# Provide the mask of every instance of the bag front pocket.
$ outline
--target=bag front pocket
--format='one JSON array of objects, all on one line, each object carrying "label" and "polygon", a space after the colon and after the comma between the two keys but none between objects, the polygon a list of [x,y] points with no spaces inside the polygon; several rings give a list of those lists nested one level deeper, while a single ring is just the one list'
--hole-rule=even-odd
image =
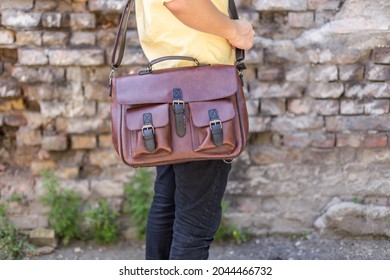
[{"label": "bag front pocket", "polygon": [[195,102],[189,104],[191,118],[192,134],[192,142],[194,152],[219,153],[223,152],[230,153],[236,146],[234,127],[234,122],[235,113],[233,103],[228,99],[217,100],[204,102]]},{"label": "bag front pocket", "polygon": [[126,114],[126,126],[128,130],[128,135],[130,138],[130,143],[131,154],[133,158],[137,158],[151,155],[156,156],[164,156],[168,155],[172,152],[171,141],[171,135],[169,123],[169,104],[162,104],[160,105],[154,105],[131,108],[127,109]]}]

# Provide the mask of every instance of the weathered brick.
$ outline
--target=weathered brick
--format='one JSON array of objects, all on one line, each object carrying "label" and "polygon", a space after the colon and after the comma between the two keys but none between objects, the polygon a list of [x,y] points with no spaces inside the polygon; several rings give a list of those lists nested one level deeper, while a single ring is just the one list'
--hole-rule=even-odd
[{"label": "weathered brick", "polygon": [[347,99],[349,100],[341,100],[340,103],[340,113],[343,115],[350,115],[363,114],[364,112],[364,103],[363,103],[358,100],[351,100]]},{"label": "weathered brick", "polygon": [[336,65],[322,65],[320,66],[316,66],[312,67],[310,76],[312,81],[319,82],[323,82],[336,81],[338,78],[338,69]]},{"label": "weathered brick", "polygon": [[364,113],[367,114],[374,115],[378,115],[387,114],[389,111],[389,107],[390,101],[387,99],[375,99],[367,102],[366,102],[364,108],[365,106]]},{"label": "weathered brick", "polygon": [[33,176],[34,175],[40,175],[43,170],[54,170],[56,167],[57,166],[55,162],[51,160],[36,160],[32,162],[30,168]]},{"label": "weathered brick", "polygon": [[246,102],[248,113],[248,115],[253,116],[254,116],[258,115],[259,111],[259,109],[260,105],[259,100],[247,100]]},{"label": "weathered brick", "polygon": [[282,133],[289,133],[304,130],[310,130],[319,129],[324,126],[324,121],[322,117],[311,115],[303,115],[301,116],[279,116],[275,118],[271,124],[272,131],[276,131]]},{"label": "weathered brick", "polygon": [[271,119],[269,118],[260,117],[250,116],[249,119],[249,132],[261,132],[268,131],[270,125]]},{"label": "weathered brick", "polygon": [[332,148],[335,146],[336,138],[335,134],[325,133],[327,134],[319,133],[314,133],[310,134],[310,144],[312,147],[321,148]]},{"label": "weathered brick", "polygon": [[11,111],[12,107],[12,105],[10,101],[2,100],[0,98],[0,111]]},{"label": "weathered brick", "polygon": [[[145,56],[139,49],[140,48],[127,48],[125,51],[126,55],[123,58],[122,65],[146,65],[148,62]],[[107,60],[111,59],[111,51],[107,50],[106,53]]]},{"label": "weathered brick", "polygon": [[47,151],[63,151],[67,149],[67,136],[64,134],[61,134],[57,135],[44,135],[42,139],[42,148],[46,150]]},{"label": "weathered brick", "polygon": [[319,115],[338,115],[340,107],[339,100],[315,100],[313,106],[313,112]]},{"label": "weathered brick", "polygon": [[23,110],[25,109],[24,102],[22,98],[16,98],[18,99],[14,99],[10,100],[11,106],[13,110],[17,110],[18,111]]},{"label": "weathered brick", "polygon": [[96,44],[96,38],[95,33],[91,32],[74,32],[71,37],[70,42],[73,45],[79,46],[82,45],[88,46],[92,46]]},{"label": "weathered brick", "polygon": [[12,77],[16,78],[19,82],[26,83],[34,83],[39,82],[41,77],[39,76],[38,72],[39,71],[35,68],[24,66],[17,66],[12,69]]},{"label": "weathered brick", "polygon": [[308,65],[304,65],[302,66],[295,66],[292,68],[286,71],[286,81],[293,82],[307,82],[309,78],[310,68],[310,66]]},{"label": "weathered brick", "polygon": [[39,25],[41,17],[41,13],[37,12],[25,12],[18,10],[19,11],[13,10],[3,10],[2,13],[1,21],[2,25],[9,27],[36,27]]},{"label": "weathered brick", "polygon": [[369,50],[361,49],[355,49],[340,47],[333,47],[335,48],[319,49],[309,49],[308,52],[309,61],[312,63],[321,63],[344,64],[354,64],[358,63],[362,61],[366,62],[368,59],[370,54]]},{"label": "weathered brick", "polygon": [[302,94],[304,89],[302,85],[298,83],[288,83],[280,84],[264,83],[255,81],[250,84],[250,89],[251,89],[250,93],[253,98],[262,98],[285,97],[300,97]]},{"label": "weathered brick", "polygon": [[363,79],[364,73],[364,66],[360,65],[340,65],[339,68],[340,81],[359,81]]},{"label": "weathered brick", "polygon": [[381,81],[390,80],[390,65],[369,65],[368,67],[367,65],[366,76],[365,74],[366,79],[370,80],[371,81]]},{"label": "weathered brick", "polygon": [[107,83],[89,83],[85,85],[85,97],[90,100],[101,101],[107,101],[108,96],[109,88]]},{"label": "weathered brick", "polygon": [[256,165],[265,165],[277,163],[286,163],[299,162],[301,158],[301,154],[299,149],[285,149],[277,148],[271,145],[261,145],[259,146],[251,147],[249,153],[252,163]]},{"label": "weathered brick", "polygon": [[10,216],[8,217],[11,223],[17,228],[21,230],[27,230],[35,228],[45,228],[49,226],[48,217],[44,215],[26,214],[22,214],[24,215],[18,215]]},{"label": "weathered brick", "polygon": [[42,23],[43,27],[50,28],[60,28],[62,23],[63,17],[61,13],[50,12],[48,13],[44,13],[42,16]]},{"label": "weathered brick", "polygon": [[304,148],[308,146],[310,143],[309,133],[301,132],[300,133],[296,133],[288,134],[283,135],[283,144],[288,147]]},{"label": "weathered brick", "polygon": [[312,26],[314,22],[314,13],[312,12],[290,12],[288,15],[288,22],[290,27],[295,28],[308,28]]},{"label": "weathered brick", "polygon": [[390,64],[390,47],[386,47],[388,48],[375,48],[372,55],[373,62],[379,64]]},{"label": "weathered brick", "polygon": [[346,85],[346,87],[345,96],[353,98],[354,97],[361,99],[364,97],[385,98],[389,98],[390,96],[390,85],[387,83],[381,83],[380,82],[376,83],[360,84],[356,84]]},{"label": "weathered brick", "polygon": [[303,11],[307,10],[307,0],[298,0],[294,1],[284,0],[253,0],[253,3],[257,11],[284,11],[286,10],[291,11]]},{"label": "weathered brick", "polygon": [[13,111],[15,112],[11,112],[4,116],[4,123],[9,126],[15,127],[19,127],[27,124],[27,121],[23,113],[24,112]]},{"label": "weathered brick", "polygon": [[285,99],[267,98],[263,99],[261,99],[261,115],[266,116],[273,116],[282,115],[286,110],[286,103]]},{"label": "weathered brick", "polygon": [[[96,33],[96,44],[100,46],[108,47],[112,47],[115,41],[116,36],[116,32],[114,30],[110,29],[107,29],[103,30],[98,30]],[[126,32],[126,45],[129,46],[139,46],[139,39],[137,44],[134,42],[135,38],[133,37],[138,37],[137,34],[134,34],[134,30]]]},{"label": "weathered brick", "polygon": [[89,0],[88,3],[89,9],[92,11],[119,11],[123,9],[125,4],[126,4],[126,1],[122,0]]},{"label": "weathered brick", "polygon": [[340,1],[341,0],[308,0],[308,9],[313,10],[337,10],[339,9]]},{"label": "weathered brick", "polygon": [[92,149],[96,148],[97,144],[97,140],[95,135],[75,135],[71,137],[71,141],[72,149]]},{"label": "weathered brick", "polygon": [[0,28],[0,45],[6,45],[13,44],[15,40],[14,32],[9,30],[1,30]]},{"label": "weathered brick", "polygon": [[18,49],[18,51],[19,63],[22,65],[26,65],[30,66],[35,65],[46,65],[48,62],[48,58],[45,50],[43,49]]},{"label": "weathered brick", "polygon": [[43,44],[46,46],[66,46],[69,40],[69,34],[66,32],[46,31],[45,31],[42,36]]},{"label": "weathered brick", "polygon": [[1,78],[0,76],[0,97],[16,97],[20,96],[21,92],[20,88],[16,80],[12,78]]},{"label": "weathered brick", "polygon": [[317,26],[321,26],[331,21],[334,17],[336,13],[336,11],[316,11],[315,14],[315,25]]},{"label": "weathered brick", "polygon": [[49,50],[49,61],[51,65],[74,66],[74,65],[81,66],[90,66],[103,65],[105,61],[104,54],[104,50],[100,49],[69,49],[67,50]]},{"label": "weathered brick", "polygon": [[368,115],[348,116],[344,116],[326,117],[326,126],[328,131],[348,131],[346,130],[355,131],[366,131],[370,130],[377,131],[385,131],[390,130],[390,116],[386,114],[382,115]]},{"label": "weathered brick", "polygon": [[4,10],[8,9],[19,10],[29,10],[33,8],[33,0],[2,0],[0,4],[0,9]]},{"label": "weathered brick", "polygon": [[[65,81],[65,71],[63,68],[48,66],[44,66],[46,67],[41,67],[38,69],[38,73],[40,78],[40,81],[43,82],[51,84],[56,83],[56,84],[61,83]],[[54,87],[57,88],[59,87]]]},{"label": "weathered brick", "polygon": [[94,133],[98,133],[109,132],[110,128],[106,126],[105,121],[101,119],[89,118],[56,118],[56,126],[58,131],[63,132],[74,134]]},{"label": "weathered brick", "polygon": [[20,127],[16,135],[16,140],[17,146],[33,146],[40,145],[42,141],[41,133],[40,131],[36,129],[32,129],[28,127]]},{"label": "weathered brick", "polygon": [[56,170],[55,174],[58,178],[62,179],[71,180],[75,180],[79,178],[80,171],[80,167],[78,166],[63,166]]},{"label": "weathered brick", "polygon": [[44,122],[44,120],[42,116],[39,112],[33,112],[25,111],[24,114],[27,121],[27,126],[32,129],[40,129]]},{"label": "weathered brick", "polygon": [[20,31],[16,33],[16,44],[20,46],[28,45],[31,46],[41,46],[42,44],[42,32],[40,31]]},{"label": "weathered brick", "polygon": [[108,134],[110,135],[99,135],[98,138],[98,144],[99,148],[108,148],[112,147],[113,143],[112,145],[112,135]]},{"label": "weathered brick", "polygon": [[340,98],[344,91],[344,85],[341,83],[310,83],[307,89],[307,93],[310,97],[317,98]]},{"label": "weathered brick", "polygon": [[87,199],[90,197],[91,193],[90,185],[88,180],[62,180],[60,183],[60,188],[72,191],[79,195],[83,199]]},{"label": "weathered brick", "polygon": [[356,148],[360,147],[363,142],[364,136],[361,134],[353,133],[355,134],[347,133],[338,133],[336,136],[336,146],[339,147],[349,147]]},{"label": "weathered brick", "polygon": [[284,77],[284,69],[280,66],[279,68],[278,66],[274,67],[266,66],[268,67],[259,67],[258,70],[258,80],[263,81],[273,81],[282,80]]},{"label": "weathered brick", "polygon": [[51,118],[53,119],[62,116],[66,113],[67,113],[67,106],[66,108],[67,103],[63,101],[54,100],[52,101],[39,101],[39,103],[41,111],[42,116],[46,118]]},{"label": "weathered brick", "polygon": [[24,88],[25,95],[26,95],[29,100],[39,101],[40,100],[50,100],[56,97],[54,87],[50,85],[46,84],[38,84],[36,85],[30,85]]},{"label": "weathered brick", "polygon": [[387,135],[382,133],[377,133],[379,134],[369,134],[365,135],[363,143],[364,143],[364,147],[369,148],[375,148],[386,147],[387,145],[388,139]]},{"label": "weathered brick", "polygon": [[48,11],[53,10],[58,6],[58,2],[53,0],[36,0],[35,3],[35,10],[42,11]]},{"label": "weathered brick", "polygon": [[96,149],[92,150],[89,154],[89,160],[92,165],[94,165],[98,166],[102,168],[106,167],[113,166],[120,164],[123,164],[112,146],[111,148],[103,149]]},{"label": "weathered brick", "polygon": [[83,67],[67,67],[66,70],[66,77],[68,81],[76,82],[80,83],[86,81],[90,81],[89,75],[89,71]]},{"label": "weathered brick", "polygon": [[71,28],[76,30],[83,29],[88,29],[95,28],[96,26],[96,18],[95,14],[89,13],[72,13],[70,16],[70,22]]},{"label": "weathered brick", "polygon": [[83,13],[88,12],[88,10],[87,6],[85,2],[82,2],[78,3],[74,1],[72,4],[72,12],[77,13]]},{"label": "weathered brick", "polygon": [[310,113],[313,106],[313,100],[311,99],[293,99],[288,101],[288,111],[295,114],[306,114]]},{"label": "weathered brick", "polygon": [[29,236],[29,240],[31,240],[32,244],[33,244],[37,246],[50,246],[54,248],[57,246],[58,241],[56,237],[54,229],[37,228],[30,231]]},{"label": "weathered brick", "polygon": [[124,188],[122,183],[117,182],[110,180],[91,180],[91,190],[96,193],[100,196],[108,198],[109,197],[120,197],[124,195]]}]

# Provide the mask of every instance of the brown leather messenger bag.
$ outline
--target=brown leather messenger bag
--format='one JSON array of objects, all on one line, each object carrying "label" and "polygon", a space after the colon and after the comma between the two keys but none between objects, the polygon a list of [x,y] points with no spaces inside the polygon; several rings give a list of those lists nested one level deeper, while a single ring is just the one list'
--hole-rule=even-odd
[{"label": "brown leather messenger bag", "polygon": [[[144,167],[179,163],[191,161],[217,159],[229,161],[241,154],[245,147],[248,131],[248,118],[245,99],[242,87],[242,71],[246,68],[243,63],[244,51],[236,49],[236,65],[213,65],[200,63],[196,58],[177,56],[164,57],[151,61],[145,69],[136,74],[115,76],[116,69],[120,66],[124,53],[127,27],[134,0],[129,0],[124,8],[120,22],[112,56],[112,70],[110,76],[112,139],[115,149],[124,163],[132,167]],[[154,70],[153,65],[171,59],[178,60],[189,60],[193,62],[194,66]],[[229,10],[232,18],[239,18],[233,0],[229,0]]]}]

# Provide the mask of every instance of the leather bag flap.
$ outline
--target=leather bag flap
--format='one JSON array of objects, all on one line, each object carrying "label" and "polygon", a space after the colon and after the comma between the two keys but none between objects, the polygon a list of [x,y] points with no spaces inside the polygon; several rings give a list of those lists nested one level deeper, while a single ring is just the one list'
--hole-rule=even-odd
[{"label": "leather bag flap", "polygon": [[225,122],[234,118],[235,114],[234,107],[229,99],[223,99],[221,100],[217,100],[209,102],[200,102],[190,103],[189,105],[191,113],[192,123],[197,127],[202,127],[209,126],[210,121],[208,111],[212,109],[217,109],[221,122]]},{"label": "leather bag flap", "polygon": [[114,85],[114,92],[113,97],[116,102],[123,105],[131,105],[172,103],[172,93],[173,89],[180,88],[183,93],[183,99],[186,103],[219,99],[231,96],[236,92],[238,88],[237,71],[234,65],[213,65],[210,66],[174,68],[154,71],[150,74],[141,75],[137,74],[116,77],[113,81]]},{"label": "leather bag flap", "polygon": [[139,107],[127,109],[126,116],[126,125],[129,130],[141,130],[143,123],[143,113],[151,113],[153,120],[153,127],[157,128],[166,126],[169,122],[169,104],[160,104],[162,105],[146,106]]}]

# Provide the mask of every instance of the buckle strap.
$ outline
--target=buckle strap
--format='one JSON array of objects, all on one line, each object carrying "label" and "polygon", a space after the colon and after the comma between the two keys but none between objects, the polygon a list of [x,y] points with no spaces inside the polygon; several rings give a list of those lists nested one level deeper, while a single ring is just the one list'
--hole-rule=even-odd
[{"label": "buckle strap", "polygon": [[156,146],[154,136],[154,131],[152,114],[150,113],[144,113],[143,116],[143,120],[142,133],[145,147],[148,152],[153,152],[156,148]]},{"label": "buckle strap", "polygon": [[212,140],[215,146],[218,147],[222,145],[223,143],[223,136],[222,123],[219,117],[218,112],[216,109],[212,109],[208,111],[208,112],[210,123],[209,121],[210,128],[212,135]]},{"label": "buckle strap", "polygon": [[180,88],[177,88],[173,89],[173,99],[172,106],[175,116],[176,132],[179,137],[184,137],[184,136],[186,132],[185,109],[185,103],[183,100],[183,94],[181,89]]}]

